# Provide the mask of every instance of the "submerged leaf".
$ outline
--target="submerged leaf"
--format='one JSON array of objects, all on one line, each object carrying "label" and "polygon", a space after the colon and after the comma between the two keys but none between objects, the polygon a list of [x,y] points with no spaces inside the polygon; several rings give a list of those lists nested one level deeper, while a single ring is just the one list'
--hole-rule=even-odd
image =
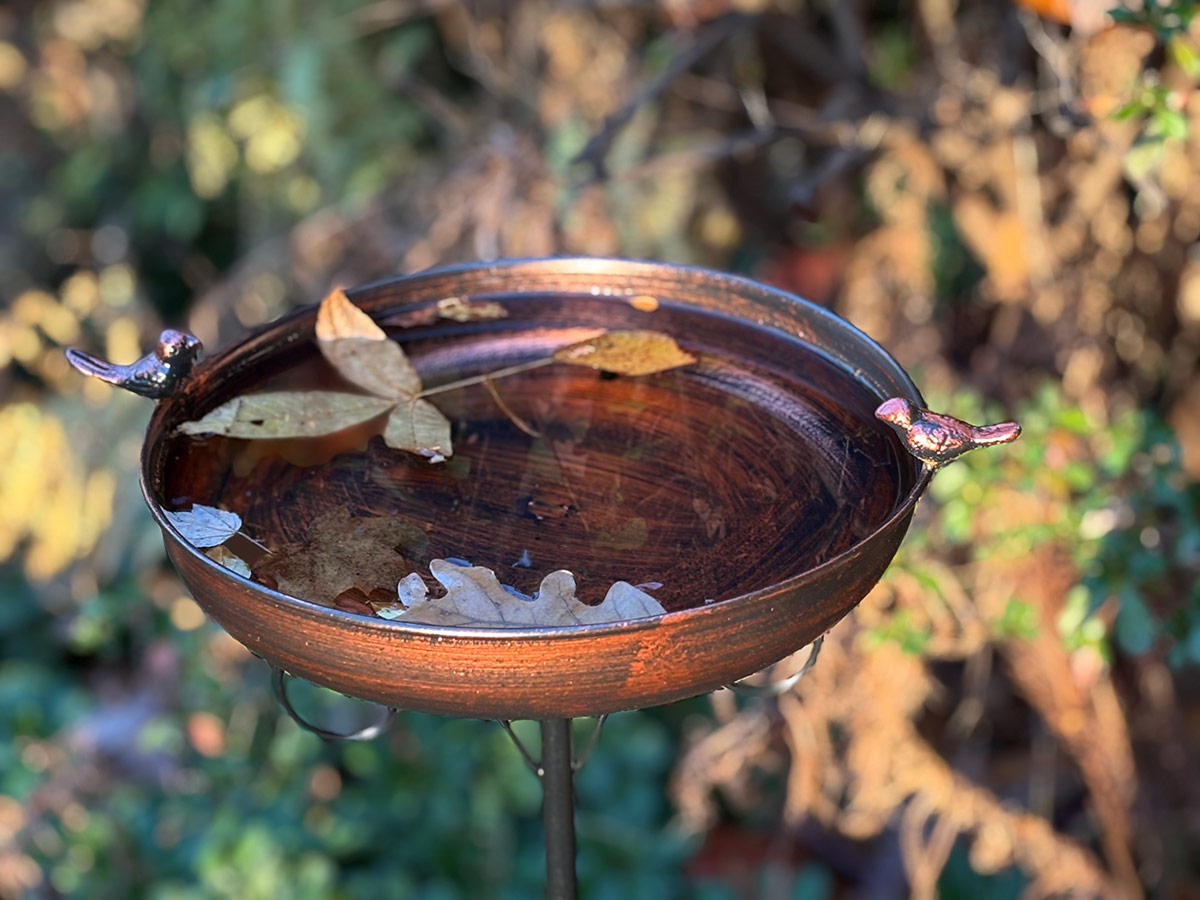
[{"label": "submerged leaf", "polygon": [[374,616],[375,612],[369,601],[368,595],[358,588],[349,588],[336,596],[332,603],[333,607],[342,611],[367,616]]},{"label": "submerged leaf", "polygon": [[215,546],[206,550],[205,554],[220,565],[246,578],[251,578],[251,570],[247,563],[224,546]]},{"label": "submerged leaf", "polygon": [[388,446],[417,453],[438,462],[452,455],[450,422],[431,402],[420,399],[415,399],[398,404],[389,417],[384,433],[384,441]]},{"label": "submerged leaf", "polygon": [[191,510],[181,511],[164,511],[165,516],[175,529],[190,543],[199,548],[209,548],[222,544],[241,529],[242,521],[239,515],[233,512],[198,504],[194,504]]},{"label": "submerged leaf", "polygon": [[613,373],[629,375],[647,375],[696,362],[696,358],[682,350],[672,338],[660,332],[640,330],[607,332],[597,337],[560,348],[554,354],[554,359],[561,362],[590,367]]},{"label": "submerged leaf", "polygon": [[614,622],[663,614],[665,610],[653,597],[625,582],[614,583],[600,604],[593,606],[578,601],[574,576],[566,570],[557,570],[545,576],[537,593],[531,598],[501,584],[492,570],[479,566],[460,566],[442,559],[433,559],[429,570],[447,592],[441,597],[429,598],[427,586],[417,573],[411,573],[399,581],[396,592],[403,607],[378,609],[378,614],[386,618],[428,624],[498,628],[529,627],[560,627]]},{"label": "submerged leaf", "polygon": [[370,419],[386,411],[394,405],[395,401],[380,397],[328,391],[282,391],[246,395],[237,397],[214,409],[202,418],[179,426],[179,432],[191,435],[209,433],[231,437],[253,439],[308,437],[329,434]]},{"label": "submerged leaf", "polygon": [[426,535],[418,528],[394,517],[356,517],[344,510],[334,510],[315,519],[310,527],[307,539],[301,542],[284,545],[255,565],[254,576],[273,584],[276,589],[291,596],[323,604],[332,603],[336,597],[351,588],[356,588],[368,595],[376,588],[384,588],[391,596],[393,584],[413,569],[407,558],[422,555],[427,542]]}]

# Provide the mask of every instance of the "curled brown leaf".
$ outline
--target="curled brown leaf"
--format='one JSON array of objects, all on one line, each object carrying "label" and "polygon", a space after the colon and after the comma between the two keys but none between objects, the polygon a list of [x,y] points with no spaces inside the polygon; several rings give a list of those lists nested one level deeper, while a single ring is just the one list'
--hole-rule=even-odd
[{"label": "curled brown leaf", "polygon": [[343,378],[379,397],[395,400],[409,400],[422,390],[421,379],[399,344],[390,340],[380,341],[348,338],[328,341],[318,341],[318,346],[323,356]]},{"label": "curled brown leaf", "polygon": [[380,617],[429,624],[502,628],[525,627],[564,627],[615,622],[663,614],[665,610],[652,596],[625,582],[617,582],[611,586],[602,602],[593,606],[581,602],[576,596],[576,581],[568,570],[558,570],[545,575],[536,594],[528,597],[500,583],[493,571],[481,566],[463,566],[441,559],[433,559],[429,567],[434,578],[446,589],[442,596],[430,598],[425,581],[415,571],[399,581],[397,593],[401,605],[377,610]]}]

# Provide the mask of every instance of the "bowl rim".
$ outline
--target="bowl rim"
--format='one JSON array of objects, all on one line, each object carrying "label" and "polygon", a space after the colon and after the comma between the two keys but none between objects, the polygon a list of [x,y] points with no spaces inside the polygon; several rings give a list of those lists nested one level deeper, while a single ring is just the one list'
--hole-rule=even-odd
[{"label": "bowl rim", "polygon": [[[499,628],[441,625],[374,618],[347,612],[269,588],[217,563],[183,537],[165,515],[166,510],[151,493],[149,474],[153,457],[150,438],[166,418],[174,398],[168,398],[156,405],[143,438],[139,467],[139,483],[144,501],[164,536],[215,573],[279,606],[291,607],[313,619],[408,638],[434,639],[443,641],[509,643],[514,641],[590,639],[610,634],[652,629],[668,624],[717,614],[801,587],[849,564],[885,532],[889,532],[898,520],[910,516],[935,471],[922,463],[907,493],[871,531],[840,552],[817,565],[769,585],[703,605],[647,617],[584,625]],[[716,285],[726,285],[744,295],[771,296],[802,308],[806,316],[854,339],[890,370],[913,403],[926,405],[912,378],[887,350],[851,322],[798,295],[748,278],[704,267],[618,257],[556,256],[541,258],[518,258],[440,266],[409,274],[385,277],[346,289],[351,296],[423,280],[484,272],[495,274],[518,272],[562,274],[568,266],[572,275],[610,276],[614,266],[647,274],[690,274]],[[195,370],[214,369],[244,350],[251,339],[308,317],[315,318],[316,303],[292,311],[245,334],[199,361]],[[819,345],[810,346],[859,382],[851,362]],[[426,305],[432,301],[420,300],[413,305]],[[768,328],[781,330],[767,323],[757,323]],[[803,335],[787,335],[804,341]]]}]

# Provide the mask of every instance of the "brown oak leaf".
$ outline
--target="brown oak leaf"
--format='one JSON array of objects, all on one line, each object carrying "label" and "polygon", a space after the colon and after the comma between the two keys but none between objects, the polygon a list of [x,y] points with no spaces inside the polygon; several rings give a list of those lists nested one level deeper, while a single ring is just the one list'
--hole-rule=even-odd
[{"label": "brown oak leaf", "polygon": [[254,577],[291,596],[321,604],[330,604],[340,594],[354,587],[368,595],[376,588],[384,588],[390,593],[398,580],[412,571],[411,559],[420,557],[427,544],[426,534],[417,527],[393,517],[357,517],[344,510],[335,510],[318,517],[311,526],[306,540],[282,546],[254,565]]}]

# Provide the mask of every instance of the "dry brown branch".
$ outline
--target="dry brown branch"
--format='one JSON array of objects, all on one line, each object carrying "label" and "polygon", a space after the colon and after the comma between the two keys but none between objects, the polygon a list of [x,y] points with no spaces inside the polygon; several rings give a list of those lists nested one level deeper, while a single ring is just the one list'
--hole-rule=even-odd
[{"label": "dry brown branch", "polygon": [[753,18],[737,13],[730,13],[707,25],[691,44],[677,54],[660,74],[628,97],[618,110],[608,117],[599,131],[591,137],[574,159],[574,163],[586,163],[590,165],[595,180],[602,180],[607,174],[606,157],[610,146],[616,135],[633,117],[639,108],[666,89],[674,80],[709,54],[732,35],[752,22]]},{"label": "dry brown branch", "polygon": [[931,900],[937,896],[937,882],[959,832],[951,815],[939,814],[923,795],[917,795],[908,802],[901,817],[899,835],[901,849],[909,880],[910,896],[917,900]]},{"label": "dry brown branch", "polygon": [[[869,103],[867,97],[852,87],[849,98],[843,95],[840,104],[855,110],[860,117],[854,120],[838,116],[831,104],[815,109],[787,99],[772,97],[765,97],[766,110],[774,129],[802,136],[810,143],[873,150],[880,142],[886,131],[888,116],[883,109]],[[743,105],[742,97],[735,85],[696,73],[688,73],[679,77],[672,86],[672,92],[678,97],[718,110],[736,113]]]},{"label": "dry brown branch", "polygon": [[1080,683],[1056,629],[1063,596],[1076,579],[1070,565],[1056,555],[1053,548],[1046,548],[1020,569],[1010,570],[1010,580],[995,571],[990,576],[997,592],[1008,589],[1034,606],[1038,613],[1038,634],[1031,639],[1006,641],[1001,648],[1013,681],[1039,712],[1053,733],[1079,766],[1101,824],[1104,853],[1123,896],[1134,897],[1142,895],[1131,853],[1131,829],[1128,810],[1136,790],[1136,776],[1126,723],[1108,676],[1102,672],[1091,682]]},{"label": "dry brown branch", "polygon": [[455,0],[375,0],[356,9],[351,16],[358,35],[369,35],[400,26],[414,19],[435,14],[449,7]]},{"label": "dry brown branch", "polygon": [[[930,689],[923,662],[886,643],[867,652],[848,627],[838,626],[830,657],[813,670],[814,682],[799,685],[795,696],[780,697],[779,705],[792,758],[785,815],[792,822],[809,815],[851,837],[867,838],[885,831],[896,811],[902,811],[900,837],[914,896],[929,896],[956,836],[970,837],[972,864],[982,872],[992,872],[1014,863],[1033,876],[1038,887],[1035,897],[1068,891],[1108,896],[1122,895],[1090,854],[1056,833],[1047,821],[1006,805],[952,769],[915,731],[910,718]],[[835,750],[827,738],[835,724],[844,736],[842,749]]]},{"label": "dry brown branch", "polygon": [[780,137],[779,133],[752,130],[703,143],[699,143],[687,149],[653,156],[634,166],[614,174],[614,180],[622,182],[635,181],[655,177],[676,169],[694,169],[713,164],[721,160],[750,154]]},{"label": "dry brown branch", "polygon": [[672,776],[668,792],[678,812],[683,829],[690,832],[702,831],[715,821],[716,808],[712,800],[713,791],[718,790],[734,803],[745,803],[750,797],[748,780],[753,770],[750,760],[762,760],[769,750],[771,729],[770,720],[764,705],[756,704],[724,725],[698,736],[693,736]]}]

